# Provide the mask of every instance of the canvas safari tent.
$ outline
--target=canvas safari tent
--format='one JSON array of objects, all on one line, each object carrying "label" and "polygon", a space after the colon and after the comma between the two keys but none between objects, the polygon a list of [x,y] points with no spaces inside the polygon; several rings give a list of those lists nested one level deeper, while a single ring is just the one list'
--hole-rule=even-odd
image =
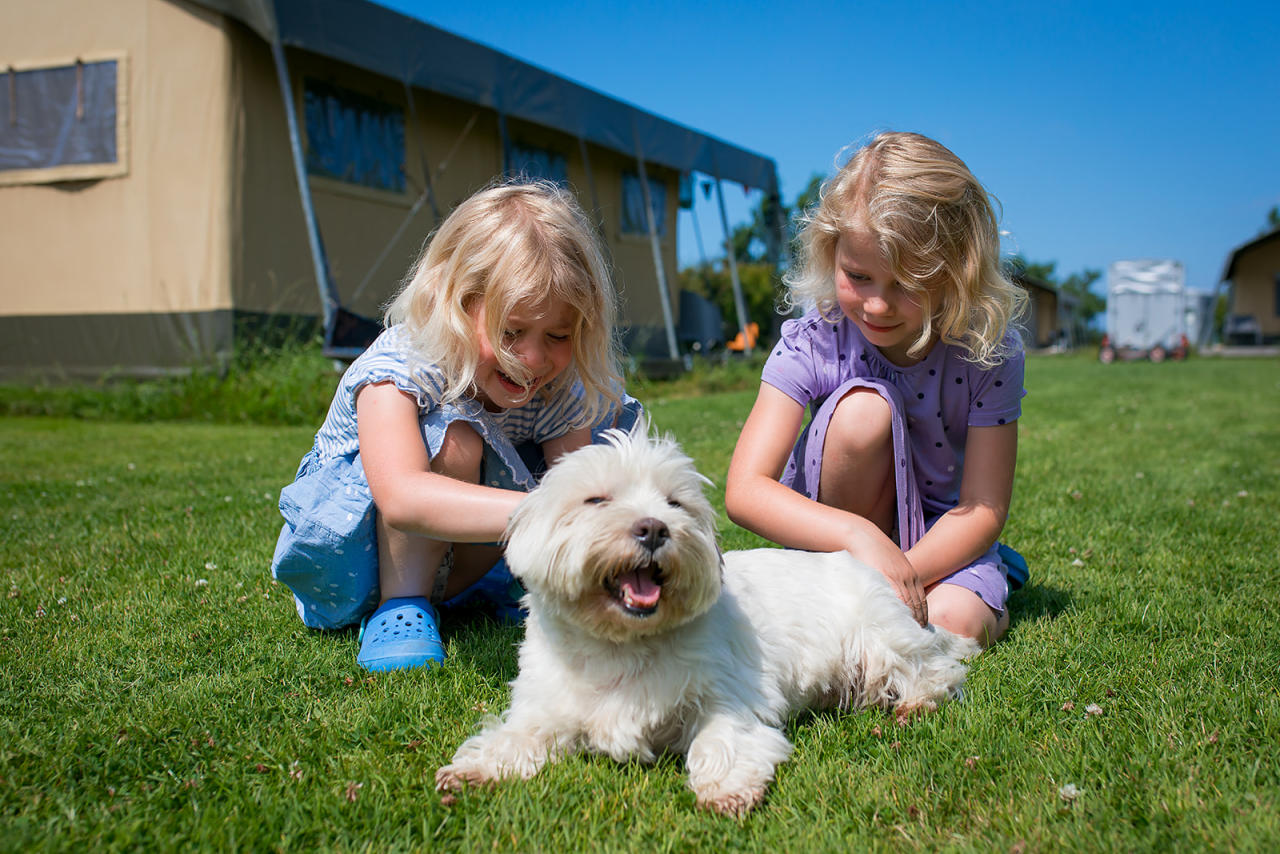
[{"label": "canvas safari tent", "polygon": [[360,317],[377,318],[434,225],[452,206],[499,175],[526,174],[567,183],[598,224],[617,273],[627,343],[634,353],[674,356],[680,301],[674,298],[676,221],[681,190],[697,175],[778,194],[774,161],[676,123],[494,50],[362,0],[43,0],[0,5],[0,316],[0,377],[163,374],[224,357],[247,328],[310,318],[321,323],[335,352],[360,335]]}]

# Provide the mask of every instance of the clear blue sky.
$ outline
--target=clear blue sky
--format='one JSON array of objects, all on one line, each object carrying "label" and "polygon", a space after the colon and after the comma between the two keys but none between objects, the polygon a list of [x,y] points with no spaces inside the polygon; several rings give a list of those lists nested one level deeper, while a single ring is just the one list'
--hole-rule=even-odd
[{"label": "clear blue sky", "polygon": [[[1131,258],[1174,258],[1185,263],[1189,288],[1211,291],[1231,249],[1257,235],[1280,196],[1280,2],[1240,2],[921,2],[898,0],[863,2],[534,2],[439,3],[422,0],[383,0],[384,4],[699,130],[776,159],[785,200],[790,203],[814,173],[830,174],[839,149],[879,129],[914,130],[935,137],[956,152],[1002,202],[1006,249],[1037,261],[1055,261],[1063,274]],[[709,255],[722,236],[713,206],[696,209]],[[733,184],[726,188],[731,220],[745,220],[750,200]],[[698,260],[687,214],[681,229],[681,261]]]}]

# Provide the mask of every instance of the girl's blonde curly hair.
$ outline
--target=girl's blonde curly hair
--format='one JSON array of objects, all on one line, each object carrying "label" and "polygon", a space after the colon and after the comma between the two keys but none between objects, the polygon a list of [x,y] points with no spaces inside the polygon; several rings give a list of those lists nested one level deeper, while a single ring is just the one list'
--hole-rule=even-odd
[{"label": "girl's blonde curly hair", "polygon": [[471,396],[479,357],[478,342],[473,338],[473,310],[483,305],[488,340],[492,342],[502,371],[515,378],[527,373],[516,357],[502,346],[507,319],[515,307],[536,305],[553,296],[574,310],[571,366],[540,392],[552,396],[579,380],[583,389],[584,425],[597,422],[618,399],[622,383],[614,332],[616,308],[614,286],[595,231],[571,194],[554,183],[521,181],[498,183],[476,193],[457,207],[430,238],[398,295],[388,304],[384,319],[387,326],[402,324],[417,357],[442,369],[446,401]]},{"label": "girl's blonde curly hair", "polygon": [[958,157],[938,142],[915,133],[884,132],[862,147],[822,188],[818,204],[801,219],[799,264],[784,278],[790,290],[785,300],[792,306],[814,305],[833,324],[840,316],[835,283],[835,251],[841,232],[856,228],[871,230],[897,283],[923,308],[924,327],[908,354],[922,358],[933,339],[963,348],[969,360],[985,368],[1000,363],[1006,355],[1004,341],[1008,326],[1026,311],[1027,294],[1005,276],[1000,263],[1000,237],[992,197]]}]

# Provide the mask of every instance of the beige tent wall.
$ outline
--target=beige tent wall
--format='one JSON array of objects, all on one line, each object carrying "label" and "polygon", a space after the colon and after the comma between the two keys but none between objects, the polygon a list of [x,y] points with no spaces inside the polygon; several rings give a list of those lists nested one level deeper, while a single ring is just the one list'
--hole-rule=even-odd
[{"label": "beige tent wall", "polygon": [[1233,287],[1231,313],[1239,315],[1251,315],[1257,319],[1263,336],[1270,338],[1280,336],[1280,314],[1276,314],[1277,279],[1280,275],[1280,240],[1271,239],[1245,250],[1236,256],[1232,278]]},{"label": "beige tent wall", "polygon": [[[500,173],[502,155],[495,112],[415,89],[412,113],[403,84],[308,52],[286,51],[295,105],[302,125],[304,81],[314,78],[404,109],[406,190],[402,193],[371,189],[320,176],[309,176],[309,186],[329,266],[344,308],[378,319],[436,224],[429,203],[424,202],[396,242],[390,243],[425,187],[424,158],[432,172],[435,193],[442,215]],[[320,305],[293,168],[284,111],[269,48],[246,29],[241,29],[237,51],[242,105],[238,185],[243,226],[236,251],[235,302],[237,311],[277,316],[292,315],[320,316]],[[375,272],[357,296],[356,291],[372,268]],[[304,149],[306,127],[300,127]]]},{"label": "beige tent wall", "polygon": [[235,23],[233,39],[234,146],[230,184],[237,225],[230,250],[233,303],[235,310],[273,317],[302,315],[317,316],[321,313],[289,143],[288,131],[281,93],[269,46],[245,27]]},{"label": "beige tent wall", "polygon": [[[647,234],[624,234],[622,230],[622,186],[624,173],[637,173],[636,160],[590,144],[587,153],[591,173],[590,177],[577,140],[565,134],[531,124],[513,121],[507,124],[512,143],[542,148],[566,156],[569,185],[582,205],[599,224],[613,266],[621,304],[620,325],[646,330],[645,335],[665,342],[664,323],[651,243]],[[666,187],[666,233],[659,241],[667,285],[672,294],[672,311],[677,311],[676,278],[677,262],[676,245],[678,201],[678,173],[652,164],[646,165],[650,179],[663,182]],[[592,193],[592,179],[599,204],[597,211]],[[665,356],[665,343],[660,346]]]},{"label": "beige tent wall", "polygon": [[[118,176],[0,187],[0,376],[146,374],[177,372],[230,352],[237,316],[289,319],[321,315],[277,74],[268,45],[245,25],[186,0],[45,0],[0,4],[0,66],[34,67],[111,57],[119,59],[125,163]],[[330,269],[344,308],[377,318],[437,223],[426,203],[391,243],[427,183],[422,164],[428,163],[441,215],[502,173],[503,152],[497,112],[419,88],[407,93],[403,83],[302,50],[286,50],[295,106],[302,117],[304,81],[312,77],[405,109],[405,192],[380,192],[313,175],[308,181]],[[623,326],[636,332],[629,342],[640,350],[665,356],[664,319],[649,236],[622,233],[622,178],[637,171],[635,158],[590,144],[590,174],[576,136],[512,119],[507,129],[513,144],[545,148],[564,155],[570,184],[601,230],[617,278]],[[659,245],[673,310],[676,306],[677,172],[650,165],[649,176],[665,184],[667,232]]]},{"label": "beige tent wall", "polygon": [[[429,204],[424,203],[395,242],[390,243],[425,187],[424,160],[442,216],[501,174],[503,154],[497,112],[416,88],[411,111],[403,83],[312,54],[290,50],[287,55],[295,106],[301,116],[305,79],[317,79],[404,109],[406,190],[402,193],[371,189],[320,176],[310,176],[309,185],[330,269],[345,309],[376,319],[405,276],[436,224]],[[320,309],[293,172],[284,113],[268,47],[242,27],[236,36],[236,89],[240,103],[236,187],[240,223],[234,266],[235,310],[268,315],[319,315]],[[565,157],[569,183],[583,206],[598,220],[619,281],[623,325],[649,328],[649,336],[661,337],[663,320],[649,237],[621,233],[622,174],[636,171],[635,160],[592,145],[587,151],[601,209],[595,211],[591,185],[577,139],[552,129],[512,120],[507,129],[513,144],[547,149]],[[660,245],[669,287],[675,286],[678,173],[651,165],[650,177],[665,182],[668,230]],[[382,253],[386,255],[361,290],[360,286]]]},{"label": "beige tent wall", "polygon": [[[654,355],[667,356],[663,313],[651,242],[647,234],[624,233],[622,227],[623,195],[623,174],[637,172],[636,160],[605,149],[591,148],[590,155],[600,197],[606,238],[612,255],[621,305],[620,323],[632,330],[633,338],[629,345]],[[678,202],[678,173],[650,164],[645,164],[649,179],[664,183],[666,190],[665,208],[666,234],[660,237],[659,246],[674,322],[678,322],[678,298],[676,245]]]},{"label": "beige tent wall", "polygon": [[[87,0],[46,0],[0,5],[0,64],[68,64],[78,57],[122,55],[119,85],[126,88],[127,172],[116,178],[0,187],[0,342],[0,369],[6,376],[30,372],[101,373],[105,367],[142,374],[181,367],[229,344],[229,225],[227,98],[231,52],[226,21],[205,9],[169,0],[117,0],[109,5]],[[112,365],[102,365],[103,353],[113,353]]]}]

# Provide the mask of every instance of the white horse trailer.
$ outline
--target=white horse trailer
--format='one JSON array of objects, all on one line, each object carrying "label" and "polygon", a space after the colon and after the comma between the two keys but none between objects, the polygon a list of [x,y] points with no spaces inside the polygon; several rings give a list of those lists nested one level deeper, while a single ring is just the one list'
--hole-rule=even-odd
[{"label": "white horse trailer", "polygon": [[1108,269],[1107,329],[1112,345],[1123,350],[1153,351],[1159,348],[1168,353],[1178,347],[1187,331],[1188,298],[1185,286],[1185,271],[1181,261],[1157,259],[1115,261]]}]

